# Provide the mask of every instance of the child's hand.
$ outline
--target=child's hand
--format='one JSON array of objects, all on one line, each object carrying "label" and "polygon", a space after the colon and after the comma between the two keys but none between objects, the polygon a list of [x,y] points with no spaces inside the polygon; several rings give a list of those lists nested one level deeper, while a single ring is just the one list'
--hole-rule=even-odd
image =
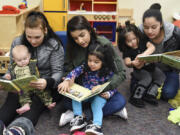
[{"label": "child's hand", "polygon": [[10,73],[8,73],[4,75],[4,78],[8,80],[11,80],[11,76]]},{"label": "child's hand", "polygon": [[58,85],[58,92],[61,93],[69,92],[70,90],[70,82],[72,81],[68,80],[64,80],[63,82]]},{"label": "child's hand", "polygon": [[96,85],[98,86],[94,86],[91,91],[94,92],[98,91],[98,88],[102,87],[100,86],[102,85]]},{"label": "child's hand", "polygon": [[132,61],[133,66],[137,68],[137,69],[141,69],[144,65],[144,62],[137,59],[136,59]]},{"label": "child's hand", "polygon": [[104,92],[100,94],[100,96],[106,99],[109,99],[110,98],[110,94],[108,92]]}]

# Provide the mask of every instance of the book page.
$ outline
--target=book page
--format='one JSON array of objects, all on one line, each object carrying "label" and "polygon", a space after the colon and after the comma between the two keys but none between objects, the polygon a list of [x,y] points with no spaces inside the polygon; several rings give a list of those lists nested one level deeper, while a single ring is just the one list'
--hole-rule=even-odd
[{"label": "book page", "polygon": [[164,53],[162,54],[169,55],[180,57],[180,50],[176,50],[178,51],[173,51]]},{"label": "book page", "polygon": [[20,92],[20,88],[19,88],[10,80],[0,79],[0,85],[4,87],[2,88],[6,91],[13,92]]},{"label": "book page", "polygon": [[79,102],[83,101],[100,93],[104,90],[104,88],[111,82],[107,82],[103,84],[98,87],[97,90],[96,90],[93,92],[90,90],[86,88],[75,83],[71,86],[69,94],[68,92],[64,93],[61,93],[61,94],[70,98]]},{"label": "book page", "polygon": [[151,54],[153,55],[141,56],[137,57],[141,60],[143,60],[149,63],[158,62],[162,61],[161,60],[161,58],[162,54]]},{"label": "book page", "polygon": [[18,79],[15,79],[11,81],[18,86],[21,90],[26,91],[35,90],[35,88],[29,86],[30,82],[32,81],[36,81],[38,78],[35,76],[33,75],[31,76]]},{"label": "book page", "polygon": [[168,65],[177,69],[180,69],[180,57],[171,55],[163,55],[162,62],[163,63]]},{"label": "book page", "polygon": [[74,100],[81,102],[84,98],[89,96],[90,94],[91,96],[91,90],[88,89],[75,83],[71,86],[69,93],[67,92],[62,94]]}]

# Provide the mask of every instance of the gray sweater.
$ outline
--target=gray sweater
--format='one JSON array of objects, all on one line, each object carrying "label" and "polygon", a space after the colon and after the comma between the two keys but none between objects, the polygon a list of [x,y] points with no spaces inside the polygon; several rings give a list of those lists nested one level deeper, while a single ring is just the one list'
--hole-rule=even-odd
[{"label": "gray sweater", "polygon": [[[35,57],[37,60],[37,66],[40,74],[40,78],[45,78],[46,80],[50,78],[53,78],[55,82],[54,85],[54,87],[57,87],[58,83],[59,84],[63,74],[64,56],[64,50],[61,44],[60,44],[54,39],[49,39],[48,41],[44,43],[44,42],[39,46],[35,48],[34,47]],[[22,39],[21,41],[22,36],[15,38],[11,46],[10,55],[10,63],[14,62],[13,61],[12,56],[12,48],[13,48],[17,45],[22,45]],[[59,50],[58,48],[59,45]]]}]

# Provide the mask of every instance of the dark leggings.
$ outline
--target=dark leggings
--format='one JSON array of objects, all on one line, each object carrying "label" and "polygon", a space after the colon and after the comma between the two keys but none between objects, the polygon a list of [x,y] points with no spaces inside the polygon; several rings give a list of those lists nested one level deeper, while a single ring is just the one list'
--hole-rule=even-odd
[{"label": "dark leggings", "polygon": [[[118,92],[116,92],[107,102],[103,108],[103,116],[106,116],[111,115],[116,112],[121,110],[121,109],[125,107],[126,101],[124,97],[125,96],[123,96]],[[83,110],[88,120],[92,119],[92,114],[91,110],[90,103],[85,102],[87,103],[83,104],[83,108],[84,106]],[[72,100],[68,98],[65,98],[64,103],[65,108],[68,109],[72,110],[72,102],[71,102]]]},{"label": "dark leggings", "polygon": [[[43,104],[38,96],[34,95],[33,94],[31,98],[32,102],[32,103],[30,111],[28,111],[22,114],[23,115],[18,115],[15,110],[21,107],[19,102],[19,98],[18,94],[9,92],[7,96],[6,100],[2,107],[0,109],[0,120],[2,120],[5,124],[7,127],[15,118],[20,117],[24,117],[28,118],[32,122],[34,126],[36,125],[39,118],[41,114],[45,109],[45,108],[44,104]],[[58,94],[52,94],[57,96],[55,98],[57,103],[61,98],[61,96],[57,93]],[[55,89],[53,93],[55,93],[57,92]]]}]

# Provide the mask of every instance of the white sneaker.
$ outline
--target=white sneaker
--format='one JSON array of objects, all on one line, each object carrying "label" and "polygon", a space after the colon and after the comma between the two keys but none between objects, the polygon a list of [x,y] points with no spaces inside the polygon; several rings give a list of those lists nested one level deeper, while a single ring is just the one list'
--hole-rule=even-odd
[{"label": "white sneaker", "polygon": [[74,117],[74,113],[70,110],[68,110],[64,113],[62,113],[62,114],[59,121],[59,126],[61,127],[65,125],[71,121]]},{"label": "white sneaker", "polygon": [[124,106],[124,108],[117,112],[112,115],[118,116],[126,120],[128,119],[128,116],[126,108]]}]

